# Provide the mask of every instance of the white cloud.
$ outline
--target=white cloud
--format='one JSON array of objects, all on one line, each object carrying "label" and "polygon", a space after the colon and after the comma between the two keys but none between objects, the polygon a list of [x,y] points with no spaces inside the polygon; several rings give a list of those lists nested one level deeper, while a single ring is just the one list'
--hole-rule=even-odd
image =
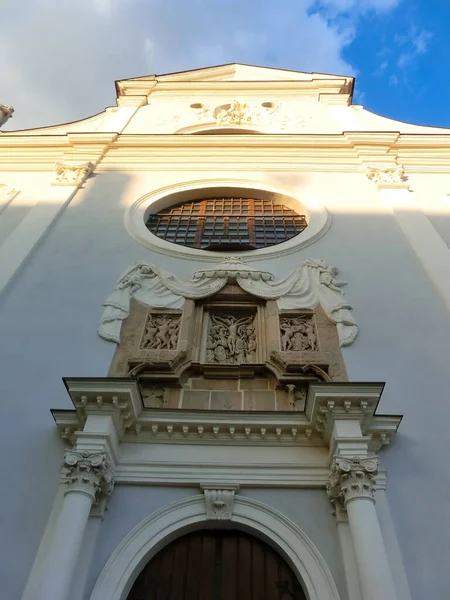
[{"label": "white cloud", "polygon": [[334,12],[340,13],[349,12],[365,13],[369,11],[375,11],[373,12],[383,13],[393,9],[402,1],[400,0],[318,0],[317,4],[328,8]]},{"label": "white cloud", "polygon": [[432,32],[425,30],[418,30],[417,26],[412,26],[407,34],[402,36],[396,36],[396,42],[403,48],[397,60],[397,66],[400,68],[404,68],[418,56],[425,54],[427,52],[429,44],[433,36]]},{"label": "white cloud", "polygon": [[[7,128],[35,127],[80,119],[102,111],[105,106],[114,104],[114,80],[153,73],[171,72],[230,62],[243,62],[297,70],[352,74],[354,70],[341,54],[355,35],[358,17],[368,8],[382,11],[394,6],[398,0],[327,0],[318,4],[316,0],[279,0],[275,3],[265,0],[125,0],[79,0],[71,3],[58,0],[24,1],[9,4],[4,19],[10,25],[3,31],[0,46],[3,67],[0,76],[0,102],[13,105],[16,111]],[[323,7],[337,11],[351,11],[340,22],[330,21]]]}]

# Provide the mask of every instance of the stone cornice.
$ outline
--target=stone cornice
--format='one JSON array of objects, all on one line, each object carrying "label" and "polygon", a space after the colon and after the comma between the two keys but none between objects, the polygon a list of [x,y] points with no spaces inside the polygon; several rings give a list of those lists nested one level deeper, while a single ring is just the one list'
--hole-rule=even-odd
[{"label": "stone cornice", "polygon": [[348,132],[332,135],[209,135],[205,136],[187,135],[128,135],[101,132],[97,133],[70,133],[66,135],[20,135],[4,133],[0,136],[0,170],[15,171],[52,171],[56,162],[100,162],[96,170],[199,169],[260,169],[262,164],[266,169],[283,170],[315,171],[362,172],[369,165],[382,169],[394,167],[399,164],[403,164],[407,172],[437,172],[448,173],[450,169],[450,134],[431,134],[415,135],[392,132]]},{"label": "stone cornice", "polygon": [[[384,387],[384,383],[324,383],[326,384],[310,384],[306,403],[305,414],[311,422],[315,424],[317,430],[322,434],[324,439],[328,444],[332,443],[333,424],[338,420],[356,420],[360,423],[362,434],[369,443],[370,450],[377,451],[385,445],[389,444],[397,431],[402,417],[396,416],[376,415],[376,410]],[[329,450],[334,454],[334,447]]]},{"label": "stone cornice", "polygon": [[212,93],[216,97],[229,97],[230,93],[237,93],[249,95],[263,93],[281,95],[311,96],[317,98],[322,94],[329,94],[344,97],[345,103],[349,103],[351,99],[352,84],[352,78],[348,77],[336,78],[329,78],[325,76],[321,78],[304,80],[284,80],[280,79],[272,81],[241,81],[237,80],[227,81],[214,81],[210,80],[198,81],[169,81],[161,79],[150,80],[146,79],[125,80],[116,83],[116,87],[119,97],[126,96],[147,95],[154,94],[175,96],[181,94],[195,96],[197,92],[203,94]]},{"label": "stone cornice", "polygon": [[74,443],[77,431],[81,430],[88,415],[109,415],[113,418],[120,441],[134,443],[154,443],[217,445],[309,446],[327,446],[330,442],[334,420],[358,420],[370,449],[376,451],[390,442],[398,427],[401,418],[374,415],[384,384],[323,383],[309,386],[305,412],[267,412],[201,411],[158,409],[144,409],[136,379],[122,378],[105,378],[101,379],[64,379],[76,411],[52,411],[62,438],[69,443]]}]

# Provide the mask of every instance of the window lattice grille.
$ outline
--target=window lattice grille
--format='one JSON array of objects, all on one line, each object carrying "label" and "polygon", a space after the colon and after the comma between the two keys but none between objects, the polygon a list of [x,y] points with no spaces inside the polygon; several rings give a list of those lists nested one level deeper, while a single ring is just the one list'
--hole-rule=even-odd
[{"label": "window lattice grille", "polygon": [[170,242],[194,248],[209,250],[237,250],[261,248],[274,245],[290,239],[303,231],[307,225],[305,217],[285,206],[268,200],[249,198],[211,198],[182,203],[160,211],[154,215],[150,215],[146,224],[149,230],[158,237]]}]

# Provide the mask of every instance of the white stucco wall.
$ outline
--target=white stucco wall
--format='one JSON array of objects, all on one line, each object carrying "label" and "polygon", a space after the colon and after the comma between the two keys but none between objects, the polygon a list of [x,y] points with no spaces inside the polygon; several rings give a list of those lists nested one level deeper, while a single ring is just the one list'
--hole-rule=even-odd
[{"label": "white stucco wall", "polygon": [[[183,276],[205,264],[152,253],[132,240],[123,226],[124,209],[142,194],[177,181],[205,178],[205,172],[176,173],[156,172],[103,172],[92,177],[55,223],[0,298],[1,362],[0,442],[5,486],[1,499],[0,539],[9,541],[0,566],[0,578],[6,598],[19,599],[33,561],[57,487],[63,445],[58,439],[49,408],[72,408],[60,378],[64,376],[106,376],[115,347],[99,339],[96,334],[102,303],[123,270],[143,258]],[[447,361],[450,326],[447,310],[392,214],[380,203],[375,187],[361,174],[251,172],[238,175],[275,183],[295,193],[302,192],[319,197],[334,216],[330,232],[312,245],[280,260],[260,261],[257,266],[273,272],[278,278],[287,274],[308,257],[318,257],[337,265],[348,285],[345,291],[362,331],[354,344],[343,351],[351,381],[387,381],[379,412],[400,413],[406,415],[394,444],[381,457],[389,475],[388,497],[414,600],[446,597],[450,581],[444,558],[450,534],[447,506],[449,465],[446,456],[447,423],[449,418]],[[168,491],[132,488],[125,490],[118,489],[101,530],[97,570],[121,535],[153,505],[120,519],[116,528],[106,526],[115,509],[122,514],[122,506],[137,507],[144,496],[159,505],[169,498]],[[274,492],[250,492],[263,502],[274,503],[300,524],[314,503],[309,493],[302,497],[295,490],[275,498]],[[316,527],[319,550],[328,556],[325,541],[333,526],[330,516],[321,524],[316,517],[304,527]],[[233,173],[217,171],[206,175],[233,178]],[[442,219],[441,228],[448,232],[445,215],[435,214],[433,218]],[[330,565],[339,581],[341,567]]]}]

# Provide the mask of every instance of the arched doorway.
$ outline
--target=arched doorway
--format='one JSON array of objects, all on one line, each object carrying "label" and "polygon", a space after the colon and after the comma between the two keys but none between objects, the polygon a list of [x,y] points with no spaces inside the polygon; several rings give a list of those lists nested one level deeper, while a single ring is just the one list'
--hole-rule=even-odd
[{"label": "arched doorway", "polygon": [[258,539],[239,530],[204,530],[194,532],[177,539],[165,547],[147,563],[136,580],[126,600],[306,600],[305,594],[295,575],[284,559],[267,544]]}]

